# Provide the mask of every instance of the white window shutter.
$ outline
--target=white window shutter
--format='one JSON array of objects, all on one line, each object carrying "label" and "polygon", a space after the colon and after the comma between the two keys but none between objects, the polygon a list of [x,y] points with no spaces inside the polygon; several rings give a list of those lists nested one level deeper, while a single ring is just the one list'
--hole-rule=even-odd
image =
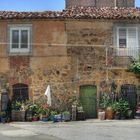
[{"label": "white window shutter", "polygon": [[138,45],[137,41],[138,43],[137,34],[137,28],[128,28],[127,33],[128,39],[127,37],[127,42],[128,56],[132,56],[136,58],[138,55]]}]

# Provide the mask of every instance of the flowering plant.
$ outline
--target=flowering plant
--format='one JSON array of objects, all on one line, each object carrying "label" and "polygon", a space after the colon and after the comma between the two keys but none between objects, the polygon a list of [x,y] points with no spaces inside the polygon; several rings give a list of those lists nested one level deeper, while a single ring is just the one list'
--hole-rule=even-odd
[{"label": "flowering plant", "polygon": [[49,106],[46,104],[42,104],[44,105],[41,105],[39,109],[39,113],[40,115],[49,116],[49,111],[50,113]]}]

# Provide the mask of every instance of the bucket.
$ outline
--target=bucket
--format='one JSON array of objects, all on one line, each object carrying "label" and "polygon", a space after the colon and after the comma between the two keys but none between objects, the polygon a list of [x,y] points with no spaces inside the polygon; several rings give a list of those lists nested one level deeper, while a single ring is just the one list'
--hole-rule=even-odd
[{"label": "bucket", "polygon": [[105,120],[105,112],[103,111],[99,111],[98,114],[98,119],[101,120]]}]

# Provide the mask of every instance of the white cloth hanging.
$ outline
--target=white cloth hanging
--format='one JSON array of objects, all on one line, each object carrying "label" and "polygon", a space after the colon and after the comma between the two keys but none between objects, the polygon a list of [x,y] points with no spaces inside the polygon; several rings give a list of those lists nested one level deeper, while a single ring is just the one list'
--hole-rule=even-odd
[{"label": "white cloth hanging", "polygon": [[52,103],[51,102],[51,92],[50,85],[48,85],[46,91],[45,92],[45,96],[47,96],[47,103],[50,107]]}]

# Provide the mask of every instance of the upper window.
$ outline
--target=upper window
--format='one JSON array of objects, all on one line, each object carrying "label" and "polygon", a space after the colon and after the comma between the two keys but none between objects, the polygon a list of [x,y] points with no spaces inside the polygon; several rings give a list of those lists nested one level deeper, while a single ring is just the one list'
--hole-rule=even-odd
[{"label": "upper window", "polygon": [[124,26],[120,27],[122,26],[117,27],[117,41],[115,37],[115,39],[117,44],[117,55],[122,56],[133,56],[135,58],[139,57],[138,56],[139,51],[137,50],[139,50],[138,45],[139,44],[138,41],[138,27],[134,26],[135,25],[131,26],[130,25],[128,26]]},{"label": "upper window", "polygon": [[118,27],[117,34],[118,34],[117,37],[117,46],[120,48],[134,48],[138,47],[138,41],[137,32],[137,28],[135,27]]},{"label": "upper window", "polygon": [[31,27],[25,27],[19,26],[21,27],[10,27],[10,34],[9,39],[10,43],[9,48],[10,46],[10,53],[29,53],[31,49]]}]

